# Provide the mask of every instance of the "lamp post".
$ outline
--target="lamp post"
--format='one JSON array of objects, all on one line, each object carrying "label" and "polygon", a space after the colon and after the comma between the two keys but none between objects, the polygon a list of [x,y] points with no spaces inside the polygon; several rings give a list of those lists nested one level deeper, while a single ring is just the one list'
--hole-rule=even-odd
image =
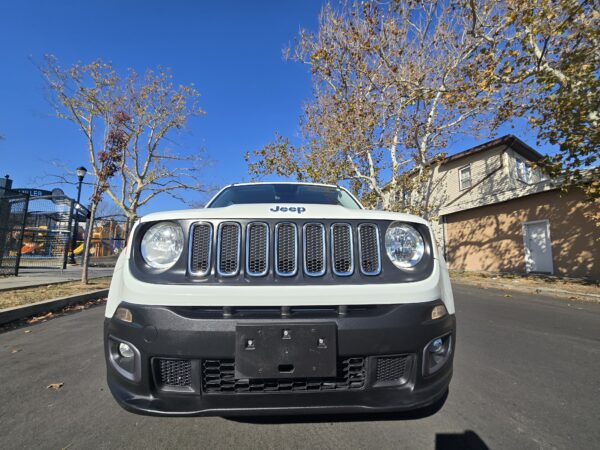
[{"label": "lamp post", "polygon": [[[71,248],[70,257],[70,264],[76,264],[74,252],[75,248],[78,228],[78,216],[76,211],[73,231],[71,239],[71,243],[70,248]],[[78,178],[77,205],[77,210],[80,202],[82,183],[87,171],[86,167],[81,166],[76,169],[76,173]]]}]

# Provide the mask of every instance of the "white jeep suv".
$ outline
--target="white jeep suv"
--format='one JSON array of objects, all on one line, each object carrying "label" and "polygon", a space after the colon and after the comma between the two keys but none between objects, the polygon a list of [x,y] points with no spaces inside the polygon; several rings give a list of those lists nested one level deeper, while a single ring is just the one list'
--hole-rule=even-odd
[{"label": "white jeep suv", "polygon": [[443,402],[451,379],[455,337],[454,303],[447,269],[425,220],[412,215],[363,209],[354,196],[342,187],[308,183],[256,183],[227,185],[204,208],[155,213],[139,219],[115,268],[105,315],[105,348],[108,384],[116,400],[127,410],[144,414],[169,415],[226,415],[360,412],[409,410]]}]

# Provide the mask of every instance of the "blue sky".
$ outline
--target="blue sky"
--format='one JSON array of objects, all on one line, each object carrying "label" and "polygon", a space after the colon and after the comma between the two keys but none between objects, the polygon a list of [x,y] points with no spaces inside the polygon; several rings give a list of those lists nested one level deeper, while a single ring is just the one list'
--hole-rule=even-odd
[{"label": "blue sky", "polygon": [[[6,138],[0,142],[0,175],[10,174],[16,187],[38,187],[46,174],[61,172],[53,166],[53,161],[74,168],[86,163],[85,144],[74,124],[56,118],[47,100],[43,82],[35,65],[42,61],[44,54],[55,54],[62,66],[100,58],[112,62],[119,71],[131,66],[140,72],[158,65],[170,67],[178,83],[194,83],[201,94],[201,105],[208,114],[191,122],[186,134],[176,140],[181,148],[191,152],[204,148],[215,162],[206,172],[206,182],[217,186],[248,179],[243,153],[258,148],[270,141],[276,131],[286,136],[297,136],[302,102],[310,98],[310,74],[305,66],[282,60],[282,48],[295,38],[300,27],[315,29],[322,2],[314,0],[234,1],[229,2],[133,0],[75,1],[22,1],[2,2],[0,9],[0,134]],[[178,207],[166,196],[151,203],[143,212]],[[535,138],[521,130],[512,130],[531,145],[535,145]],[[449,151],[460,151],[477,142],[464,140]],[[74,195],[74,186],[62,186],[67,194]],[[84,191],[82,198],[88,198],[89,192]]]}]

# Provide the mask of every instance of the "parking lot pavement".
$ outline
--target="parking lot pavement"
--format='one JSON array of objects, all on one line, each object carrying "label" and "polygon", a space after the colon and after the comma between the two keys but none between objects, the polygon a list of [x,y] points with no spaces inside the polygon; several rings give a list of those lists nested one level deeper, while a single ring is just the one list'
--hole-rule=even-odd
[{"label": "parking lot pavement", "polygon": [[[454,377],[446,404],[438,414],[423,418],[393,415],[342,416],[321,418],[314,416],[283,419],[232,420],[220,418],[161,418],[138,416],[125,412],[113,401],[104,380],[105,373],[102,346],[102,308],[96,308],[25,328],[0,333],[0,418],[3,448],[257,448],[425,448],[592,448],[600,441],[600,305],[567,301],[458,285],[454,289],[457,305],[458,334]],[[59,390],[46,389],[50,383],[65,383]]]}]

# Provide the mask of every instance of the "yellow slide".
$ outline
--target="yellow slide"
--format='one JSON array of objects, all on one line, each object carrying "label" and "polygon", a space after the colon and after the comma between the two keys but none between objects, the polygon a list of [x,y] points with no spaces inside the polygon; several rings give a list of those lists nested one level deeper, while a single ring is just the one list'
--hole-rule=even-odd
[{"label": "yellow slide", "polygon": [[79,246],[74,249],[73,253],[76,255],[78,255],[82,253],[84,249],[84,243],[81,243]]}]

